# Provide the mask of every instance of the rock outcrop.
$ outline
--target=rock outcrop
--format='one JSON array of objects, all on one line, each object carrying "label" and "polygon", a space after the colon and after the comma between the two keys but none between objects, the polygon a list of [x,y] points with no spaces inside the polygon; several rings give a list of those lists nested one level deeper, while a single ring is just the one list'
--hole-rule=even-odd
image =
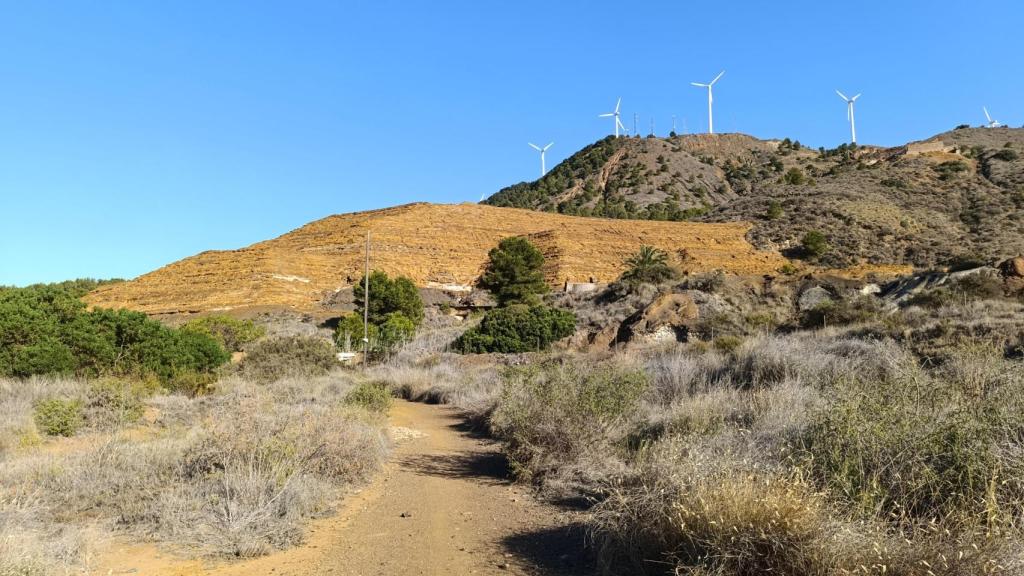
[{"label": "rock outcrop", "polygon": [[699,317],[698,307],[688,295],[679,293],[668,293],[660,296],[647,306],[625,320],[619,329],[616,340],[620,342],[649,343],[684,341],[688,339],[690,329]]}]

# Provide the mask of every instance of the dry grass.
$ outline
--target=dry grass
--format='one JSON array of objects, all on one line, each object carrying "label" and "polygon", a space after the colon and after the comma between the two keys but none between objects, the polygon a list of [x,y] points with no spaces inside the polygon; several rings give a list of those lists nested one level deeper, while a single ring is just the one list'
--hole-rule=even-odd
[{"label": "dry grass", "polygon": [[6,394],[0,408],[7,417],[1,433],[7,447],[0,473],[0,574],[45,574],[84,564],[87,560],[88,540],[80,537],[92,526],[159,543],[165,547],[190,556],[255,556],[296,544],[303,539],[303,527],[309,519],[328,512],[347,487],[366,480],[382,462],[388,450],[382,414],[345,401],[356,385],[351,377],[338,372],[315,378],[288,377],[262,386],[234,377],[219,383],[215,395],[195,398],[173,395],[158,395],[145,401],[152,416],[146,424],[87,430],[79,437],[26,444],[19,439],[31,425],[31,410],[34,399],[88,394],[94,383],[63,381],[0,382]]}]

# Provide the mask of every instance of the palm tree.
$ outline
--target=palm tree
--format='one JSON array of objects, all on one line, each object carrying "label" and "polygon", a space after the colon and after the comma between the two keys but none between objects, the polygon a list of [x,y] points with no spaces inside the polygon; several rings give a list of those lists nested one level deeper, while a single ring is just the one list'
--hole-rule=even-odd
[{"label": "palm tree", "polygon": [[656,284],[676,277],[676,272],[668,263],[668,256],[666,252],[652,246],[642,245],[637,253],[625,260],[626,270],[620,278],[621,282],[633,286],[646,283]]}]

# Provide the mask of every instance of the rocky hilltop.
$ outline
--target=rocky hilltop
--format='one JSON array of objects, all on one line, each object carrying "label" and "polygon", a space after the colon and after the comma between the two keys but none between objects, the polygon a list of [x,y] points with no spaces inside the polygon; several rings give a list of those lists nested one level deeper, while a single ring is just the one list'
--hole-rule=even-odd
[{"label": "rocky hilltop", "polygon": [[989,262],[1024,253],[1024,128],[961,128],[892,149],[870,146],[811,149],[790,140],[761,140],[741,134],[689,135],[666,138],[610,137],[592,144],[559,164],[540,180],[509,186],[484,201],[489,204],[584,216],[713,222],[745,221],[754,223],[749,238],[758,249],[794,250],[805,233],[814,229],[825,234],[833,248],[821,259],[824,265],[842,267],[866,263],[935,267],[967,261]]},{"label": "rocky hilltop", "polygon": [[548,281],[554,286],[564,282],[611,281],[621,273],[623,260],[645,243],[667,250],[682,270],[696,272],[718,269],[739,274],[774,273],[786,260],[776,252],[757,250],[745,239],[751,225],[744,222],[718,223],[664,222],[587,218],[473,204],[439,205],[420,203],[379,210],[329,216],[276,238],[237,250],[209,251],[176,262],[130,281],[101,287],[85,298],[93,306],[130,308],[153,314],[192,313],[258,307],[283,307],[303,311],[316,311],[337,292],[348,288],[362,276],[365,234],[372,232],[371,268],[406,275],[423,287],[463,286],[472,284],[482,272],[489,251],[504,237],[526,234],[546,255]]}]

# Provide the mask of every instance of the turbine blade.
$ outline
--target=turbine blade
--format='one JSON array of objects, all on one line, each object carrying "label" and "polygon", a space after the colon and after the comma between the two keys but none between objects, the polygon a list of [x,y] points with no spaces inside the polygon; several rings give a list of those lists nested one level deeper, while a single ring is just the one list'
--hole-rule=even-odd
[{"label": "turbine blade", "polygon": [[621,97],[619,97],[615,108],[615,113],[618,113],[620,108],[621,102]]},{"label": "turbine blade", "polygon": [[709,83],[712,85],[716,82],[723,76],[725,71],[723,70],[715,77],[716,78]]},{"label": "turbine blade", "polygon": [[991,117],[988,112],[986,107],[983,106],[983,110],[987,120],[991,123],[992,121]]},{"label": "turbine blade", "polygon": [[553,142],[550,143],[543,147],[542,152],[545,151],[553,145]]},{"label": "turbine blade", "polygon": [[854,101],[856,101],[861,95],[862,94],[858,93],[849,100]]},{"label": "turbine blade", "polygon": [[528,145],[536,150],[541,151],[541,148],[536,145],[532,143],[528,143]]},{"label": "turbine blade", "polygon": [[841,98],[848,102],[849,102],[849,98],[848,98],[841,92],[837,89],[836,92]]},{"label": "turbine blade", "polygon": [[695,82],[691,82],[691,83],[693,86],[702,87],[707,87],[707,85],[705,84]]},{"label": "turbine blade", "polygon": [[599,114],[598,117],[611,117],[616,115],[613,113],[606,113],[604,114]]}]

